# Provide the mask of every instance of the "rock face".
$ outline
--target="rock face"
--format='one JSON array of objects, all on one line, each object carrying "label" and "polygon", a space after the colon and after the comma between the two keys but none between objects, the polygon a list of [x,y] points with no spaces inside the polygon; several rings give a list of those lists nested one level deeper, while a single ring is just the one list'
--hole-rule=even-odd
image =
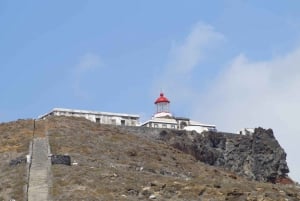
[{"label": "rock face", "polygon": [[59,164],[71,166],[71,157],[67,155],[52,155],[51,158],[51,163],[52,165]]},{"label": "rock face", "polygon": [[26,157],[20,156],[22,157],[19,157],[10,161],[9,165],[12,166],[16,166],[24,163],[25,165],[26,161]]},{"label": "rock face", "polygon": [[188,133],[184,131],[161,131],[159,135],[159,139],[164,141],[174,147],[186,153],[193,155],[196,159],[213,166],[220,166],[226,169],[253,180],[270,182],[275,183],[284,180],[286,181],[289,170],[286,161],[286,154],[275,138],[271,129],[266,130],[262,128],[256,128],[253,134],[245,135],[232,134],[217,132],[207,132],[200,134],[194,132]]}]

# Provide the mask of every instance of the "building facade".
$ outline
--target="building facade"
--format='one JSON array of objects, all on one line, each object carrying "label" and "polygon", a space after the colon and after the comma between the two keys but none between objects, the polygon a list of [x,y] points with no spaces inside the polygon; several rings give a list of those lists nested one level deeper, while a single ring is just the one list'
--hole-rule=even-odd
[{"label": "building facade", "polygon": [[196,132],[200,133],[204,131],[216,131],[216,126],[214,125],[205,124],[183,117],[174,117],[170,111],[170,100],[161,93],[159,97],[155,100],[156,112],[151,119],[141,124],[139,122],[140,118],[139,115],[133,114],[116,113],[106,112],[102,112],[85,110],[81,110],[61,108],[55,108],[51,111],[45,114],[38,117],[40,119],[46,119],[51,116],[60,116],[81,117],[85,118],[93,122],[101,124],[105,124],[125,126],[139,126],[153,128],[162,128],[180,130],[196,131]]},{"label": "building facade", "polygon": [[126,126],[138,126],[139,124],[139,115],[131,114],[114,113],[108,112],[89,111],[87,110],[79,110],[60,108],[54,108],[53,110],[45,114],[38,117],[40,119],[45,119],[50,116],[64,116],[81,117],[85,118],[93,122],[95,122],[101,124],[121,125]]}]

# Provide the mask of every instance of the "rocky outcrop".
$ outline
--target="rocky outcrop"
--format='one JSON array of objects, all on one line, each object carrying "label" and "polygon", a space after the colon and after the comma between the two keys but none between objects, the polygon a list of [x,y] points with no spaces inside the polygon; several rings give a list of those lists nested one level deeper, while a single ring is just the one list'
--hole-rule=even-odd
[{"label": "rocky outcrop", "polygon": [[51,158],[51,164],[54,165],[58,164],[71,166],[71,157],[67,155],[52,155]]},{"label": "rocky outcrop", "polygon": [[270,129],[266,130],[262,128],[256,128],[253,134],[245,135],[231,134],[219,132],[207,132],[200,134],[193,132],[177,131],[165,130],[160,132],[159,139],[186,153],[193,155],[196,159],[213,166],[220,166],[226,169],[253,180],[270,182],[275,183],[283,180],[286,182],[288,179],[287,174],[289,171],[286,161],[286,154],[275,138],[272,130]]}]

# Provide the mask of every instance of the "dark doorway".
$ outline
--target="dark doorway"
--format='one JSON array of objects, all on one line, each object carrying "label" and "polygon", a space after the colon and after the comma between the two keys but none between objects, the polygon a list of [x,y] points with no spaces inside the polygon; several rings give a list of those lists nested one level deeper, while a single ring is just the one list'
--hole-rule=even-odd
[{"label": "dark doorway", "polygon": [[96,119],[96,123],[100,123],[100,118],[96,118],[95,121]]},{"label": "dark doorway", "polygon": [[187,123],[185,122],[181,122],[180,125],[180,129],[182,129],[187,126]]}]

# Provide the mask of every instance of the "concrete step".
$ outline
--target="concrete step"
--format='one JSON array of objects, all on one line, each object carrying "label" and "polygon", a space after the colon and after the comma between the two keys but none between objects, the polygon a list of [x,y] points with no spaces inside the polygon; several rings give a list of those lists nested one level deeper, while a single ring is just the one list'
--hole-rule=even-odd
[{"label": "concrete step", "polygon": [[28,201],[47,201],[48,199],[48,194],[49,184],[48,186],[49,173],[51,166],[51,162],[49,157],[47,156],[51,153],[48,153],[49,147],[48,139],[46,138],[37,138],[33,140],[32,158],[32,162],[30,170],[29,180],[28,197]]}]

